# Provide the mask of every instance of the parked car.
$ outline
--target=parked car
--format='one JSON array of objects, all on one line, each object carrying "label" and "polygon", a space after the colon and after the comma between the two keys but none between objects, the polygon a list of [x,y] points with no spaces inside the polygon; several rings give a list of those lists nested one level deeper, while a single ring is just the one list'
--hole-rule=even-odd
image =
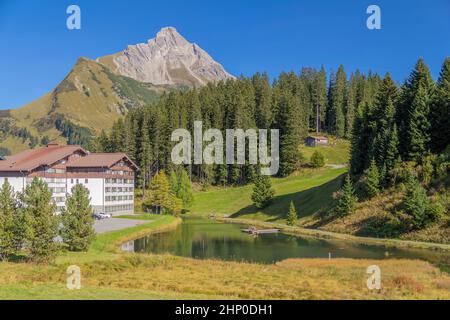
[{"label": "parked car", "polygon": [[102,212],[98,213],[94,213],[93,215],[94,219],[99,220],[107,219],[112,218],[112,215],[107,213],[103,213]]}]

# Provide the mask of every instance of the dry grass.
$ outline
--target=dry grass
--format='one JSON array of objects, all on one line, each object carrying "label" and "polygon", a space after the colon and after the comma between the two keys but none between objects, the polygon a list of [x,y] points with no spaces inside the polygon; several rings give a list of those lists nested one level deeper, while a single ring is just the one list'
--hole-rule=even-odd
[{"label": "dry grass", "polygon": [[[92,289],[96,288],[100,291],[130,291],[142,292],[144,298],[144,292],[160,293],[161,297],[166,296],[203,296],[211,299],[218,298],[241,299],[450,299],[450,293],[448,289],[450,278],[428,263],[420,261],[390,260],[381,261],[342,259],[325,260],[321,259],[291,259],[280,262],[275,265],[267,265],[217,261],[211,260],[205,261],[176,257],[168,255],[132,255],[125,255],[113,261],[100,261],[81,264],[83,286]],[[44,285],[60,285],[66,282],[65,265],[45,267],[37,267],[26,265],[1,264],[0,287],[12,282],[31,288]],[[379,265],[382,271],[382,291],[371,291],[366,288],[367,267],[374,264]],[[61,289],[61,298],[70,293]]]},{"label": "dry grass", "polygon": [[[179,220],[162,215],[148,224],[99,236],[88,253],[62,255],[55,264],[47,266],[17,263],[0,263],[0,299],[450,299],[450,277],[427,262],[413,260],[290,259],[271,265],[218,261],[214,260],[198,260],[167,255],[131,254],[118,251],[117,245],[121,242],[136,238],[144,233],[157,232],[175,227]],[[67,266],[77,264],[81,268],[82,290],[74,291],[65,288]],[[374,264],[380,266],[382,273],[382,291],[371,291],[367,289],[366,282],[368,276],[366,272],[367,267]]]}]

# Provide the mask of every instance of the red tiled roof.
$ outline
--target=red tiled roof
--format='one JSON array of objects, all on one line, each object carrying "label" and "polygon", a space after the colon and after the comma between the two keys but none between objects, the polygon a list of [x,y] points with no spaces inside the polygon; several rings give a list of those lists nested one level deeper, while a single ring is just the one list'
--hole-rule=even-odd
[{"label": "red tiled roof", "polygon": [[12,156],[6,157],[6,160],[0,161],[0,171],[17,172],[19,171],[28,172],[44,165],[48,166],[53,164],[60,160],[65,158],[78,151],[84,154],[89,154],[80,146],[66,146],[50,145],[46,147],[38,149],[27,150]]},{"label": "red tiled roof", "polygon": [[109,168],[118,162],[125,159],[127,161],[136,169],[138,169],[137,165],[124,153],[93,153],[86,156],[75,159],[67,163],[65,167],[72,168],[81,168],[96,167]]}]

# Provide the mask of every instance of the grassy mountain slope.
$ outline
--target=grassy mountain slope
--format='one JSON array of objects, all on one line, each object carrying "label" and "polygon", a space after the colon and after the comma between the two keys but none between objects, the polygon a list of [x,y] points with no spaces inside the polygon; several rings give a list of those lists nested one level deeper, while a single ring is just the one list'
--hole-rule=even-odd
[{"label": "grassy mountain slope", "polygon": [[160,94],[168,88],[161,86],[155,86],[148,84],[144,84],[127,77],[116,75],[103,65],[91,60],[81,58],[62,82],[51,92],[20,109],[3,112],[0,116],[1,125],[0,134],[0,146],[8,149],[13,153],[27,148],[31,145],[38,143],[46,136],[52,141],[64,142],[78,140],[84,141],[91,135],[103,129],[108,130],[117,119],[121,117],[131,108],[157,101]]},{"label": "grassy mountain slope", "polygon": [[284,221],[288,212],[290,201],[294,202],[301,217],[307,217],[319,211],[324,210],[331,205],[333,192],[337,191],[341,187],[342,176],[348,169],[339,169],[325,168],[318,170],[308,170],[286,178],[280,179],[276,178],[272,179],[273,186],[276,192],[276,196],[272,204],[265,209],[259,210],[253,206],[251,201],[252,185],[234,188],[220,188],[209,191],[196,193],[194,204],[190,211],[194,214],[207,215],[212,213],[217,214],[229,215],[234,218],[256,219],[269,222]]}]

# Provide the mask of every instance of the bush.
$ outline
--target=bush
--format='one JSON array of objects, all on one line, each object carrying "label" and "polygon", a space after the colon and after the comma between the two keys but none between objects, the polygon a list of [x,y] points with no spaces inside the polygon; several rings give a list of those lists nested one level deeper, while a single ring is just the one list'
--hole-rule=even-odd
[{"label": "bush", "polygon": [[314,168],[320,168],[325,166],[325,158],[323,154],[319,151],[315,151],[311,157],[310,162],[311,166]]}]

